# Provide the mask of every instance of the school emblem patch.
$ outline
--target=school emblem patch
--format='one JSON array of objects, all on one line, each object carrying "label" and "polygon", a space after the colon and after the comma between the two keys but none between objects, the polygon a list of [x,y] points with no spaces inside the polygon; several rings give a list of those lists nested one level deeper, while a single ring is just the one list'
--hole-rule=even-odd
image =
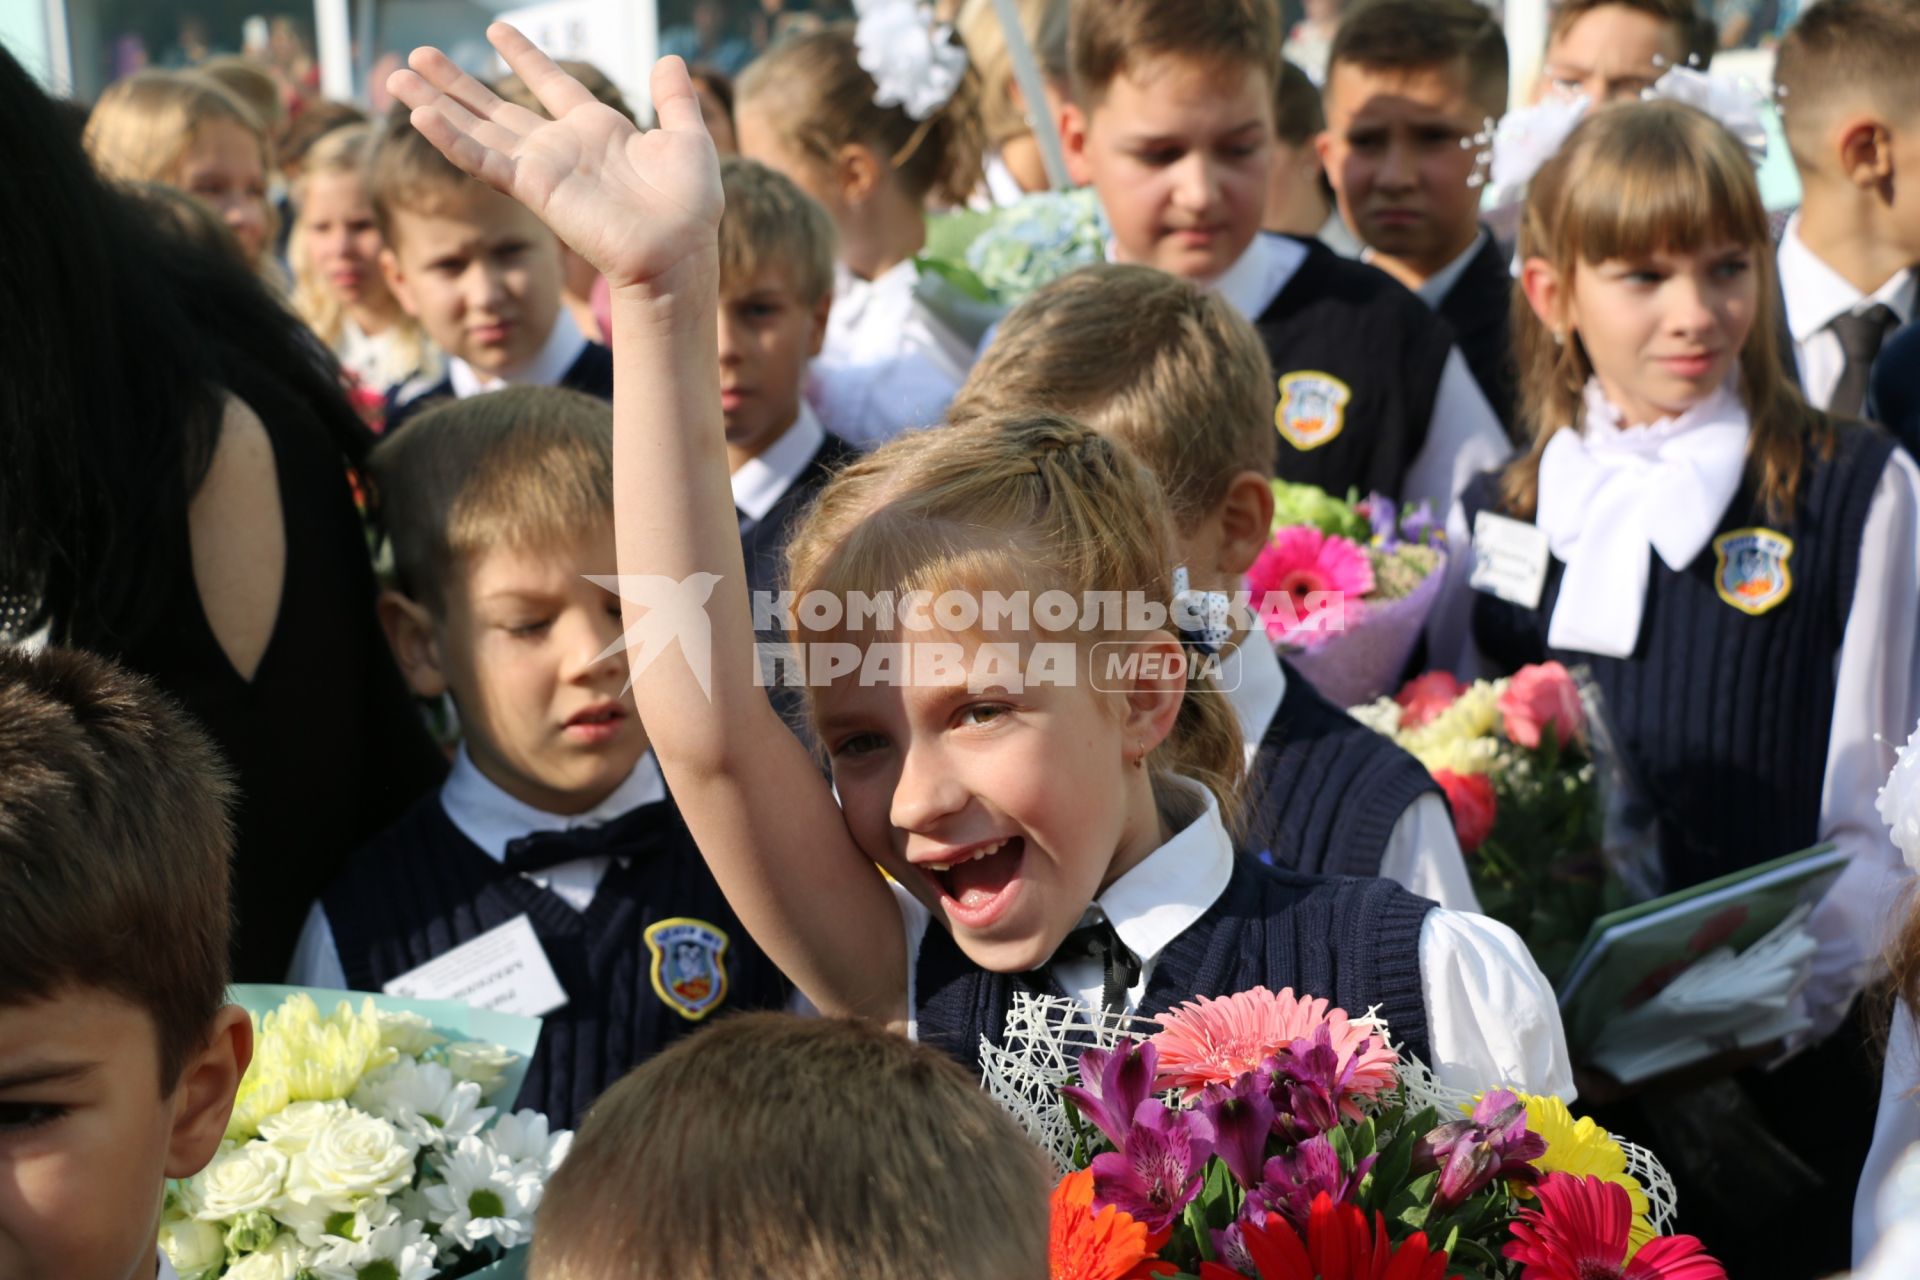
[{"label": "school emblem patch", "polygon": [[1275,419],[1280,434],[1297,449],[1308,452],[1337,438],[1344,426],[1344,411],[1353,394],[1347,384],[1327,373],[1316,371],[1297,371],[1281,377],[1278,382],[1279,398]]},{"label": "school emblem patch", "polygon": [[651,955],[650,975],[652,986],[659,998],[686,1019],[697,1022],[720,1005],[727,994],[728,982],[724,961],[729,942],[727,934],[705,921],[677,916],[656,922],[645,930],[644,937]]},{"label": "school emblem patch", "polygon": [[1794,548],[1793,540],[1778,532],[1763,528],[1734,530],[1716,538],[1712,544],[1716,554],[1715,586],[1718,595],[1724,602],[1749,615],[1758,616],[1776,607],[1790,595],[1793,583],[1789,561]]}]

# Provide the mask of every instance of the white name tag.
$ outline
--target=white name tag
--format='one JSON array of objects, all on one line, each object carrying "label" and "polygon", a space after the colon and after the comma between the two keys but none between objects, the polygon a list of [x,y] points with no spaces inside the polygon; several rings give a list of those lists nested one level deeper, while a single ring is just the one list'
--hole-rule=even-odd
[{"label": "white name tag", "polygon": [[454,1000],[479,1008],[524,1016],[540,1016],[566,1005],[568,998],[544,953],[528,917],[523,914],[383,984],[384,993],[413,998]]},{"label": "white name tag", "polygon": [[1537,526],[1484,510],[1476,517],[1472,534],[1473,561],[1470,579],[1471,587],[1524,608],[1536,608],[1541,600],[1549,559],[1548,537]]}]

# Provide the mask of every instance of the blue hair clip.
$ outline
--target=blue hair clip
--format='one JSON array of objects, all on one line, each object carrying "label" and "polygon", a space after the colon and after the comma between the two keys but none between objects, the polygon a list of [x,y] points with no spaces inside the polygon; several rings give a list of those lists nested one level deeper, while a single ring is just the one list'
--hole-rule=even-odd
[{"label": "blue hair clip", "polygon": [[1203,655],[1217,655],[1234,634],[1230,619],[1231,599],[1227,594],[1216,591],[1199,591],[1191,588],[1189,570],[1183,565],[1174,568],[1172,619],[1182,642]]}]

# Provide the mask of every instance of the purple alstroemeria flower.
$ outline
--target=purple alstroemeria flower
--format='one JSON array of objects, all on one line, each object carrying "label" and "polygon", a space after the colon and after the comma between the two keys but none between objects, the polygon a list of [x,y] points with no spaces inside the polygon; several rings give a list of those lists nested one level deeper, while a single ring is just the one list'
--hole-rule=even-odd
[{"label": "purple alstroemeria flower", "polygon": [[1097,1212],[1111,1204],[1145,1224],[1149,1233],[1157,1234],[1170,1228],[1201,1188],[1205,1165],[1213,1151],[1213,1131],[1205,1116],[1195,1111],[1171,1110],[1154,1098],[1141,1105],[1119,1151],[1096,1155],[1090,1166],[1094,1176],[1094,1205]]},{"label": "purple alstroemeria flower", "polygon": [[1214,1130],[1216,1152],[1242,1187],[1251,1189],[1259,1184],[1266,1155],[1266,1144],[1273,1127],[1274,1111],[1267,1080],[1256,1072],[1247,1072],[1230,1085],[1209,1085],[1202,1094],[1201,1109]]},{"label": "purple alstroemeria flower", "polygon": [[1122,1147],[1139,1106],[1150,1097],[1157,1064],[1157,1050],[1151,1042],[1121,1038],[1111,1050],[1089,1049],[1080,1056],[1080,1086],[1063,1087],[1060,1092],[1117,1147]]},{"label": "purple alstroemeria flower", "polygon": [[1317,1136],[1299,1144],[1292,1152],[1267,1160],[1260,1186],[1249,1193],[1248,1202],[1263,1214],[1277,1213],[1297,1229],[1305,1230],[1311,1206],[1316,1196],[1324,1192],[1336,1203],[1349,1202],[1357,1192],[1361,1181],[1374,1165],[1376,1156],[1368,1155],[1350,1172],[1345,1169],[1338,1153],[1326,1136]]},{"label": "purple alstroemeria flower", "polygon": [[1423,499],[1412,507],[1401,521],[1400,532],[1402,540],[1419,545],[1429,545],[1440,540],[1444,535],[1444,531],[1434,515],[1430,501]]},{"label": "purple alstroemeria flower", "polygon": [[1509,1090],[1493,1090],[1482,1096],[1470,1119],[1446,1123],[1429,1132],[1415,1148],[1413,1167],[1416,1172],[1442,1171],[1433,1206],[1435,1212],[1448,1212],[1498,1178],[1510,1183],[1533,1184],[1542,1174],[1531,1162],[1546,1154],[1545,1140],[1527,1129],[1525,1105]]},{"label": "purple alstroemeria flower", "polygon": [[1274,1111],[1273,1133],[1293,1145],[1334,1128],[1340,1121],[1339,1101],[1350,1091],[1353,1077],[1365,1052],[1366,1041],[1342,1068],[1339,1053],[1333,1048],[1329,1027],[1321,1025],[1311,1040],[1295,1039],[1286,1051],[1264,1061],[1261,1072],[1269,1081],[1269,1095]]},{"label": "purple alstroemeria flower", "polygon": [[1265,1213],[1255,1209],[1250,1202],[1243,1208],[1241,1217],[1222,1230],[1210,1230],[1215,1256],[1220,1262],[1242,1276],[1256,1276],[1259,1271],[1245,1243],[1244,1232],[1247,1225],[1259,1227],[1264,1225]]},{"label": "purple alstroemeria flower", "polygon": [[1399,542],[1398,509],[1391,499],[1374,491],[1356,506],[1356,511],[1367,518],[1371,527],[1372,541],[1384,550],[1391,551]]}]

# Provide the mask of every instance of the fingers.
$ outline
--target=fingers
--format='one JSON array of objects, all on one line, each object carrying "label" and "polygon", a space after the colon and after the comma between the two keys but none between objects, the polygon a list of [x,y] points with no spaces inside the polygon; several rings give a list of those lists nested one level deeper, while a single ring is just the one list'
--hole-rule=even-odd
[{"label": "fingers", "polygon": [[554,118],[558,119],[577,106],[595,102],[593,95],[515,28],[503,21],[489,25],[486,35],[496,50]]},{"label": "fingers", "polygon": [[453,117],[455,113],[472,119],[471,115],[449,99],[441,97],[425,105],[414,108],[410,115],[411,124],[459,169],[504,193],[512,194],[513,163],[505,152],[486,145],[460,126]]},{"label": "fingers", "polygon": [[425,83],[464,107],[475,116],[495,123],[521,137],[545,123],[537,114],[501,99],[484,83],[462,70],[439,50],[430,46],[414,49],[408,60],[411,67]]},{"label": "fingers", "polygon": [[676,132],[706,132],[701,107],[684,61],[675,55],[656,61],[651,78],[651,92],[659,125],[663,129]]}]

